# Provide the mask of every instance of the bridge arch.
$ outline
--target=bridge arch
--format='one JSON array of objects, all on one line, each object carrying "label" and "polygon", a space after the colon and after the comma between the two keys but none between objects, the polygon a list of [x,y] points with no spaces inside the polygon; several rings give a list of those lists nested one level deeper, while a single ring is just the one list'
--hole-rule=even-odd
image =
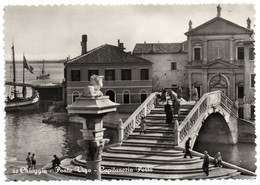
[{"label": "bridge arch", "polygon": [[202,124],[195,141],[194,144],[197,142],[210,143],[229,144],[233,142],[232,139],[232,135],[229,127],[225,119],[221,114],[217,112],[218,113],[212,113],[206,118]]}]

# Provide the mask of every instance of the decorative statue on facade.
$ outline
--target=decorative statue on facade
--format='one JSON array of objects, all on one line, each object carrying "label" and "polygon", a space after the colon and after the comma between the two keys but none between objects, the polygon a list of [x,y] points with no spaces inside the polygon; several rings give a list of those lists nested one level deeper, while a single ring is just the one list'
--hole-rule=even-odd
[{"label": "decorative statue on facade", "polygon": [[105,76],[92,75],[90,78],[90,85],[86,87],[85,88],[82,94],[81,93],[81,97],[85,97],[87,96],[94,97],[98,97],[103,96],[103,93],[99,90],[103,87],[103,83],[102,81],[104,77]]}]

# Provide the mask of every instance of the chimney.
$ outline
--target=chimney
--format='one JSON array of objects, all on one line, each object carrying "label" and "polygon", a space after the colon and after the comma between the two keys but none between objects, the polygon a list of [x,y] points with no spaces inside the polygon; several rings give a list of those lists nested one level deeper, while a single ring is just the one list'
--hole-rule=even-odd
[{"label": "chimney", "polygon": [[124,51],[125,47],[124,49],[124,43],[122,43],[121,44],[120,39],[118,39],[118,48],[123,51]]},{"label": "chimney", "polygon": [[83,35],[82,36],[81,46],[82,48],[82,54],[81,52],[82,55],[87,53],[87,35],[85,34]]}]

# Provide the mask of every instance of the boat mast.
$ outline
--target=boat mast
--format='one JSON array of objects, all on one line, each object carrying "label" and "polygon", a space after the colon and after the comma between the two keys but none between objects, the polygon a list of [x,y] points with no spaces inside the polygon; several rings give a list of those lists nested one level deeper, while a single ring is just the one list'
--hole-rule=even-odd
[{"label": "boat mast", "polygon": [[44,70],[45,66],[44,63],[45,65],[44,60],[43,58],[43,65],[42,74],[44,77],[45,72],[45,68]]},{"label": "boat mast", "polygon": [[26,86],[24,85],[25,83],[25,72],[24,67],[25,69],[25,63],[24,65],[25,61],[25,57],[23,52],[23,84],[22,93],[24,98],[26,98]]},{"label": "boat mast", "polygon": [[14,99],[18,98],[17,97],[16,90],[16,77],[15,62],[15,58],[14,45],[12,41],[12,45],[11,49],[12,47],[12,52],[13,66],[13,76],[14,90]]}]

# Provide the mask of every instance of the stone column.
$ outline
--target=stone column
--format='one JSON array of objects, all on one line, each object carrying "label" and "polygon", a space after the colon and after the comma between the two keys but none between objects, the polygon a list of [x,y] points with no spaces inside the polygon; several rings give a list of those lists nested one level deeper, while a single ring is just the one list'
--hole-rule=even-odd
[{"label": "stone column", "polygon": [[192,60],[192,47],[190,38],[188,36],[188,62],[191,62]]},{"label": "stone column", "polygon": [[200,95],[204,95],[203,94],[208,92],[208,74],[207,69],[204,69],[202,73],[202,79],[203,77],[202,85],[203,89],[202,87],[202,94]]},{"label": "stone column", "polygon": [[234,44],[234,39],[230,39],[230,63],[232,63],[233,65],[235,58],[235,54],[234,49],[235,51]]},{"label": "stone column", "polygon": [[103,149],[105,145],[108,141],[108,139],[103,139],[103,134],[105,129],[103,127],[103,118],[107,113],[111,112],[116,111],[116,106],[119,105],[111,101],[110,101],[108,96],[99,96],[95,97],[91,96],[82,96],[77,98],[75,102],[67,107],[69,116],[70,115],[76,114],[82,117],[87,121],[83,123],[83,128],[81,131],[84,139],[78,140],[78,144],[84,149],[85,153],[86,169],[90,171],[90,172],[86,174],[86,178],[92,180],[96,179],[100,180],[101,178],[100,164],[101,160],[101,156]]},{"label": "stone column", "polygon": [[204,40],[203,43],[203,64],[206,64],[207,62],[207,40]]}]

